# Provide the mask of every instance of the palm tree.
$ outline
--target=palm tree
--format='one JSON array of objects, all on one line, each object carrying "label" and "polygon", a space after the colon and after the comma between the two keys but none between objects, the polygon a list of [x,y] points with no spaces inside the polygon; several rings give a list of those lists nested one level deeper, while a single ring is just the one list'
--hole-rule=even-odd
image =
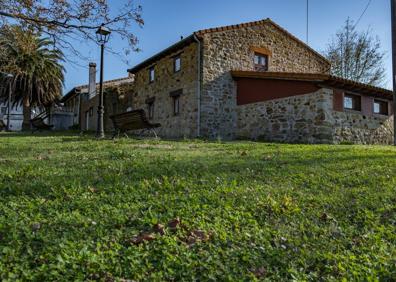
[{"label": "palm tree", "polygon": [[[17,26],[11,26],[0,29],[0,72],[9,73],[13,75],[11,84],[12,88],[12,99],[13,105],[23,105],[23,130],[30,129],[31,107],[45,108],[53,104],[61,96],[64,79],[64,67],[59,63],[65,60],[63,53],[59,50],[53,48],[54,44],[51,40],[42,37],[34,31]],[[8,89],[4,87],[0,89],[0,98],[6,100]],[[6,85],[6,82],[3,77],[2,85]]]}]

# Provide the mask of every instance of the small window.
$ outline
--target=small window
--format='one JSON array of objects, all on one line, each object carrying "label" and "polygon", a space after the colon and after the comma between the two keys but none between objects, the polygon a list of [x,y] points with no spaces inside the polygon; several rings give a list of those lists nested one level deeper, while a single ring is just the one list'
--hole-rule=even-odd
[{"label": "small window", "polygon": [[151,67],[149,70],[149,80],[150,84],[152,82],[154,82],[155,78],[155,71],[154,67]]},{"label": "small window", "polygon": [[148,117],[149,119],[153,119],[154,117],[154,101],[149,102],[147,103],[148,109]]},{"label": "small window", "polygon": [[175,57],[174,58],[174,72],[176,73],[180,71],[181,69],[181,57],[179,56]]},{"label": "small window", "polygon": [[358,95],[346,94],[344,97],[344,109],[359,111],[361,111],[361,97]]},{"label": "small window", "polygon": [[178,115],[179,115],[180,111],[180,96],[174,96],[173,99],[173,111],[175,116]]},{"label": "small window", "polygon": [[93,115],[93,107],[90,107],[89,110],[89,116],[92,117]]},{"label": "small window", "polygon": [[268,71],[268,56],[263,54],[257,53],[255,53],[254,58],[255,70],[258,71]]},{"label": "small window", "polygon": [[169,93],[170,97],[172,98],[173,104],[173,114],[175,115],[179,115],[180,111],[180,98],[182,94],[183,96],[183,89],[180,89],[173,91]]},{"label": "small window", "polygon": [[385,101],[378,100],[374,100],[374,112],[375,114],[388,115],[388,103]]}]

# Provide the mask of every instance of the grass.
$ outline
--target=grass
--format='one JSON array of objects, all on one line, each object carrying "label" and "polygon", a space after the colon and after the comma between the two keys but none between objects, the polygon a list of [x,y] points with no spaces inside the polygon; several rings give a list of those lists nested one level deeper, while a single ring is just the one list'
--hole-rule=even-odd
[{"label": "grass", "polygon": [[26,280],[47,281],[95,280],[108,281],[212,280],[233,281],[249,280],[374,281],[394,281],[396,277],[396,148],[383,146],[367,146],[289,145],[246,142],[162,141],[147,141],[126,139],[97,141],[92,138],[62,135],[43,136],[0,134],[0,279],[4,281]]}]

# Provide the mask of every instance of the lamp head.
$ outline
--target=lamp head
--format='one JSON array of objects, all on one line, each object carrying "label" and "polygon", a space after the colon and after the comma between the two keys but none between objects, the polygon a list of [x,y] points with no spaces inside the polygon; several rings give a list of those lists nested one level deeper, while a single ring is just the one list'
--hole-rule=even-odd
[{"label": "lamp head", "polygon": [[96,32],[97,40],[100,44],[104,44],[108,42],[111,31],[102,24],[98,29]]}]

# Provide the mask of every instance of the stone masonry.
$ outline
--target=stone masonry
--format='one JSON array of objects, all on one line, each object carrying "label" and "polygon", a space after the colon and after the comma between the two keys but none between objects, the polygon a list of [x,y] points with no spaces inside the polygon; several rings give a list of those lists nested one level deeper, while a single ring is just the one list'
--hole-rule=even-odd
[{"label": "stone masonry", "polygon": [[[368,116],[348,111],[338,112],[333,109],[333,89],[320,86],[316,92],[273,100],[237,106],[238,87],[232,76],[231,71],[255,71],[254,57],[256,52],[268,56],[268,71],[272,73],[297,73],[328,74],[330,69],[330,63],[322,56],[270,20],[199,31],[143,62],[129,71],[134,75],[134,82],[124,94],[118,97],[120,104],[117,108],[117,112],[135,109],[144,109],[148,114],[148,103],[154,103],[154,115],[150,122],[162,124],[158,131],[159,136],[167,138],[193,138],[198,136],[211,139],[218,138],[224,139],[249,138],[271,141],[310,143],[340,143],[344,142],[365,143],[390,143],[392,130],[391,118],[384,116]],[[180,95],[180,113],[175,115],[172,95],[176,90]],[[181,71],[174,72],[174,56],[181,56]],[[155,81],[149,82],[149,71],[153,67],[155,71]]]},{"label": "stone masonry", "polygon": [[340,112],[333,109],[333,89],[322,88],[316,92],[298,96],[238,106],[237,111],[237,138],[246,138],[267,141],[274,141],[294,143],[342,143],[346,142],[350,143],[367,144],[391,144],[393,140],[393,117],[375,115],[368,116],[352,112]]},{"label": "stone masonry", "polygon": [[219,137],[227,139],[233,139],[237,130],[236,97],[236,91],[234,82],[230,74],[230,70],[243,70],[250,71],[254,70],[254,52],[252,48],[259,47],[268,49],[269,61],[269,71],[276,72],[299,72],[324,73],[329,71],[330,65],[326,60],[300,42],[294,39],[277,26],[268,21],[260,25],[204,34],[203,39],[203,87],[201,103],[202,136],[213,138]]},{"label": "stone masonry", "polygon": [[[124,108],[143,109],[148,113],[147,99],[154,99],[154,117],[150,122],[162,124],[157,131],[160,136],[171,138],[196,137],[197,133],[197,114],[198,110],[197,87],[198,66],[197,63],[197,44],[191,44],[159,60],[148,68],[144,68],[135,74],[135,80],[132,91],[125,98]],[[170,95],[170,93],[179,90],[183,90],[180,99],[180,113],[174,116],[173,109],[173,99]],[[175,74],[173,68],[173,59],[175,55],[180,55],[181,59],[181,70]],[[151,84],[149,81],[149,68],[154,66],[155,74],[155,80]]]}]

